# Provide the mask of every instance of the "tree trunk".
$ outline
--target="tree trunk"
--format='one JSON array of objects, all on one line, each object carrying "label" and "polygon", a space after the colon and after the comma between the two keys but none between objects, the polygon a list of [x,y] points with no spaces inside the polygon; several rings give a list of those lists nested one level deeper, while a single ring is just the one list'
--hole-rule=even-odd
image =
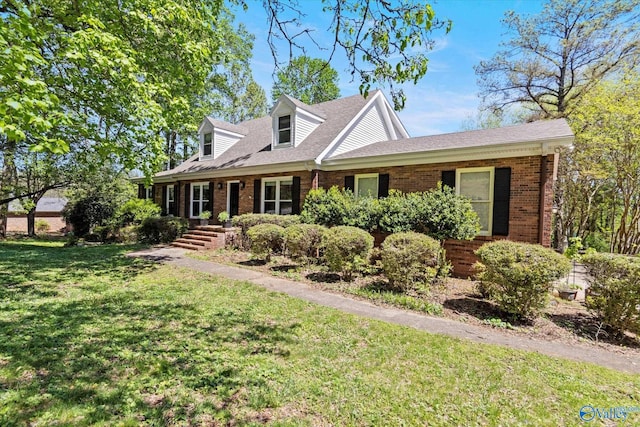
[{"label": "tree trunk", "polygon": [[[5,144],[3,144],[2,157],[2,169],[0,172],[0,198],[4,198],[11,195],[15,187],[16,181],[15,153],[17,145],[16,141],[9,140],[5,140]],[[4,204],[0,204],[0,238],[6,238],[8,203]]]},{"label": "tree trunk", "polygon": [[28,236],[33,237],[36,235],[35,230],[35,221],[36,209],[35,207],[28,211],[27,216],[27,232]]}]

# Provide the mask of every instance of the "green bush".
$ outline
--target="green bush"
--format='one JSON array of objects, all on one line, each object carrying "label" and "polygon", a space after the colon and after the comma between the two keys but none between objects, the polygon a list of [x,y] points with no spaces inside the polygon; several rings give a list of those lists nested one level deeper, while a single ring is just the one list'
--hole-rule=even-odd
[{"label": "green bush", "polygon": [[441,250],[439,242],[423,234],[412,232],[403,232],[390,235],[383,241],[381,255],[384,274],[392,286],[405,290],[409,290],[417,285],[430,285],[434,280],[439,269],[438,265],[440,258],[439,254]]},{"label": "green bush", "polygon": [[300,216],[296,215],[259,214],[252,214],[254,213],[235,216],[232,219],[232,226],[241,228],[238,245],[247,250],[250,248],[251,242],[246,232],[252,227],[261,224],[273,224],[286,228],[290,226],[301,222]]},{"label": "green bush", "polygon": [[106,199],[100,195],[96,194],[92,194],[77,200],[71,201],[66,205],[63,211],[63,215],[68,222],[72,225],[75,235],[79,237],[83,237],[91,231],[93,227],[100,225],[112,217],[115,211],[112,201]]},{"label": "green bush", "polygon": [[118,226],[126,226],[134,224],[140,224],[148,218],[159,217],[161,213],[161,208],[151,200],[147,199],[139,199],[130,199],[116,210],[114,217],[114,223]]},{"label": "green bush", "polygon": [[322,244],[325,252],[324,256],[331,271],[342,273],[343,280],[351,280],[353,273],[365,267],[369,251],[373,248],[374,239],[370,234],[363,230],[352,226],[339,226],[328,229],[323,235]]},{"label": "green bush", "polygon": [[502,240],[484,244],[475,252],[481,262],[477,264],[478,278],[484,291],[506,312],[521,318],[528,318],[537,315],[545,305],[554,281],[568,274],[570,270],[570,263],[568,259],[547,248],[537,245]]},{"label": "green bush", "polygon": [[320,189],[311,190],[305,199],[301,214],[302,222],[323,225],[327,227],[332,227],[342,225],[357,227],[369,231],[375,230],[378,226],[380,215],[380,205],[377,198],[367,197],[356,198],[353,192],[347,189],[340,189],[335,185],[328,190]]},{"label": "green bush", "polygon": [[586,300],[587,308],[592,311],[607,325],[614,329],[616,333],[621,334],[626,330],[636,333],[640,333],[640,258],[621,255],[598,253],[590,253],[582,257],[582,261],[585,265],[590,276],[590,293]]},{"label": "green bush", "polygon": [[138,229],[138,238],[140,242],[152,244],[165,243],[171,242],[182,235],[188,228],[188,222],[185,218],[171,217],[151,217],[144,220]]},{"label": "green bush", "polygon": [[36,232],[41,233],[45,233],[49,231],[50,227],[49,223],[45,220],[41,219],[36,219],[35,222],[35,226]]},{"label": "green bush", "polygon": [[274,224],[263,223],[253,226],[247,230],[247,236],[250,241],[250,250],[252,254],[260,258],[264,259],[268,262],[272,253],[278,253],[282,252],[284,240],[284,227]]},{"label": "green bush", "polygon": [[284,240],[285,246],[290,256],[294,259],[306,260],[312,258],[317,258],[319,254],[322,242],[322,237],[326,230],[324,226],[313,224],[296,224],[289,227],[284,230]]},{"label": "green bush", "polygon": [[404,194],[396,190],[390,190],[388,197],[380,200],[380,208],[381,214],[379,222],[379,229],[384,232],[395,233],[415,231],[417,219],[416,215],[421,193],[408,193]]}]

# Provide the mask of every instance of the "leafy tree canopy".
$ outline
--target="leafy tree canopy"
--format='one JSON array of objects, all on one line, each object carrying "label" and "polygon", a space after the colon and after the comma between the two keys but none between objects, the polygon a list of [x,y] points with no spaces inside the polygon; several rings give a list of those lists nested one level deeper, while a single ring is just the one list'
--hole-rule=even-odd
[{"label": "leafy tree canopy", "polygon": [[534,116],[551,117],[563,117],[569,115],[573,105],[601,80],[616,73],[626,67],[634,67],[640,62],[640,4],[635,0],[549,0],[540,14],[533,16],[521,16],[512,11],[506,12],[503,22],[512,38],[501,44],[503,49],[489,60],[481,62],[475,69],[478,76],[484,101],[490,109],[501,110],[511,105],[525,106],[531,109]]},{"label": "leafy tree canopy", "polygon": [[340,92],[338,85],[338,75],[337,71],[328,65],[324,60],[305,56],[294,58],[286,68],[277,72],[276,79],[272,91],[272,98],[274,102],[283,94],[291,96],[307,104],[314,104],[339,98]]}]

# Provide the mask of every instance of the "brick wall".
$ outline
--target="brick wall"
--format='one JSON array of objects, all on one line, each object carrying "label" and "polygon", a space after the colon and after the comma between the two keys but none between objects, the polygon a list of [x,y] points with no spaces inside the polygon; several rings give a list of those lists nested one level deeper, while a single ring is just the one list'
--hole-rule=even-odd
[{"label": "brick wall", "polygon": [[[15,215],[7,217],[7,232],[14,233],[27,233],[27,219],[26,215]],[[43,216],[36,214],[36,221],[43,220],[49,223],[49,232],[64,232],[67,226],[65,220],[59,214],[56,216],[47,215]]]}]

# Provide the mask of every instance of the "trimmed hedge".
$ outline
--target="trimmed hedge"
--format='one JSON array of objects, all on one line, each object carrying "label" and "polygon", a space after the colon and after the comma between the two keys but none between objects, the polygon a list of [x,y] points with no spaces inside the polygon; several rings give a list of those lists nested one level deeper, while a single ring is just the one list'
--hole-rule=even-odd
[{"label": "trimmed hedge", "polygon": [[370,197],[366,197],[356,198],[353,192],[347,189],[339,189],[336,185],[327,190],[321,188],[311,190],[305,199],[304,205],[301,214],[302,222],[323,225],[327,227],[341,226],[343,225],[357,227],[368,231],[372,231],[377,228],[380,216],[380,207],[378,199]]},{"label": "trimmed hedge", "polygon": [[545,306],[554,281],[568,274],[570,270],[570,263],[568,259],[552,250],[539,245],[501,240],[485,244],[475,251],[480,260],[476,265],[480,282],[481,290],[497,303],[504,311],[520,318],[528,318],[536,316],[539,312]]},{"label": "trimmed hedge", "polygon": [[327,229],[321,225],[311,224],[294,224],[284,230],[284,241],[286,249],[291,257],[294,259],[307,260],[311,258],[318,258],[322,243],[322,237]]},{"label": "trimmed hedge", "polygon": [[583,256],[581,260],[585,265],[590,276],[590,293],[586,300],[587,308],[596,313],[600,320],[612,328],[616,333],[622,334],[625,330],[640,334],[640,258],[628,256],[603,253],[592,253]]},{"label": "trimmed hedge", "polygon": [[354,272],[361,270],[366,264],[369,251],[373,248],[374,238],[367,232],[361,229],[350,226],[338,226],[329,229],[323,234],[322,242],[325,253],[324,254],[328,266],[331,271],[340,272],[344,280],[351,280]]},{"label": "trimmed hedge", "polygon": [[423,234],[412,232],[403,232],[390,235],[384,241],[382,245],[381,258],[384,272],[391,285],[404,290],[408,290],[419,285],[430,285],[437,276],[441,248],[438,241]]},{"label": "trimmed hedge", "polygon": [[232,219],[232,226],[241,228],[240,239],[240,246],[245,249],[249,249],[251,245],[251,241],[247,235],[247,231],[252,227],[261,224],[271,224],[278,225],[284,228],[288,227],[292,225],[301,223],[300,216],[296,215],[259,214],[254,214],[253,213],[234,216]]},{"label": "trimmed hedge", "polygon": [[169,243],[173,241],[187,231],[188,227],[188,222],[186,219],[177,217],[152,217],[150,218],[146,218],[138,228],[138,237],[139,241],[150,244]]},{"label": "trimmed hedge", "polygon": [[268,262],[272,253],[281,253],[283,248],[284,238],[284,227],[274,224],[265,223],[253,226],[247,230],[247,236],[250,241],[250,250],[252,254]]}]

